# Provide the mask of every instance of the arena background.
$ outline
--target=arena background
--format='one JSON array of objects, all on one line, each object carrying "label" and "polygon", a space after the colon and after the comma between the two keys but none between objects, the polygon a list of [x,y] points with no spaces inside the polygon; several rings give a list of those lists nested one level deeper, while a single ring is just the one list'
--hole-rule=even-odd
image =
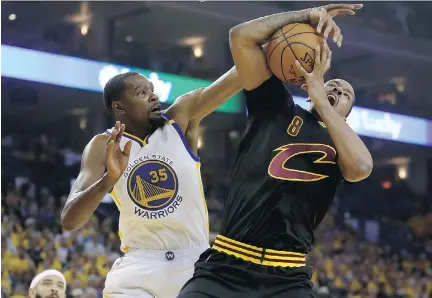
[{"label": "arena background", "polygon": [[[262,15],[320,5],[324,2],[36,2],[2,2],[1,115],[2,119],[1,226],[1,287],[2,297],[26,297],[30,279],[35,273],[47,268],[62,269],[68,281],[68,297],[100,297],[105,277],[112,263],[120,255],[117,231],[117,210],[108,194],[90,222],[78,232],[64,233],[59,224],[60,212],[79,169],[81,151],[91,137],[111,126],[112,121],[104,110],[101,92],[106,81],[115,74],[129,70],[136,70],[150,77],[164,105],[170,105],[178,94],[208,84],[232,66],[228,43],[228,31],[234,25]],[[328,77],[341,77],[351,82],[356,90],[357,102],[348,122],[363,138],[374,158],[374,172],[362,183],[342,185],[327,217],[316,233],[317,243],[308,260],[315,270],[313,279],[317,295],[323,297],[432,297],[432,272],[430,266],[432,251],[432,221],[431,204],[432,182],[432,98],[430,91],[432,59],[432,2],[365,2],[365,8],[356,16],[337,20],[345,35],[342,49],[333,49],[333,65]],[[217,233],[230,172],[246,119],[242,94],[240,93],[203,122],[200,141],[203,177],[213,236]],[[303,106],[305,94],[299,88],[291,87],[297,103]]]}]

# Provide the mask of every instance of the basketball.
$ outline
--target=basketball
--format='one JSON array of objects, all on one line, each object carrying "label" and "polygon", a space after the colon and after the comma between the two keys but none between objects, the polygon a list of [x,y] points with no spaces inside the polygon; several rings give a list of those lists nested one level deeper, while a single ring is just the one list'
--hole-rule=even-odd
[{"label": "basketball", "polygon": [[272,73],[282,81],[289,83],[301,85],[305,82],[304,78],[295,65],[295,61],[298,60],[303,67],[309,72],[313,70],[315,55],[315,48],[320,44],[321,36],[317,33],[315,28],[307,24],[297,23],[284,26],[275,32],[269,41],[266,51],[267,62]]}]

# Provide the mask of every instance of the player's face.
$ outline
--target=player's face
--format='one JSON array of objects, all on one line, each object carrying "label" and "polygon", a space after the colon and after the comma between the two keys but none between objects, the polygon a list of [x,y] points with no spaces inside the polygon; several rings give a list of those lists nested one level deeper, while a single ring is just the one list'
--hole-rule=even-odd
[{"label": "player's face", "polygon": [[139,123],[156,121],[161,119],[162,109],[158,97],[154,92],[154,86],[145,76],[139,75],[134,75],[125,79],[125,93],[121,102],[120,102],[123,113],[133,121]]},{"label": "player's face", "polygon": [[35,289],[36,290],[30,290],[30,297],[33,298],[37,297],[46,298],[64,298],[66,297],[65,292],[65,285],[61,278],[57,276],[47,276],[41,280],[37,285]]},{"label": "player's face", "polygon": [[355,95],[353,87],[346,81],[341,79],[335,79],[329,81],[325,83],[325,87],[328,99],[337,112],[343,117],[347,117],[354,103]]}]

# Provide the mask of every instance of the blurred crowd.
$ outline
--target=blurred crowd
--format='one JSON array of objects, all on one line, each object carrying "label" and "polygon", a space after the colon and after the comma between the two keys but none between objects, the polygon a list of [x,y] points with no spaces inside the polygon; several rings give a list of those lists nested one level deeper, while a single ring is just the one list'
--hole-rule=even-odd
[{"label": "blurred crowd", "polygon": [[377,245],[371,242],[359,240],[354,231],[346,226],[337,227],[332,217],[328,215],[316,232],[316,244],[312,252],[308,256],[308,261],[314,268],[313,282],[318,297],[348,297],[352,298],[357,297],[398,297],[421,298],[432,297],[432,272],[430,260],[425,253],[413,254],[403,250],[395,250],[387,245]]},{"label": "blurred crowd", "polygon": [[[59,223],[60,213],[69,191],[71,182],[79,170],[79,155],[45,136],[25,138],[2,136],[2,164],[1,253],[2,257],[1,286],[2,297],[18,298],[27,296],[29,283],[35,274],[45,269],[54,268],[64,272],[68,286],[67,297],[101,298],[106,275],[115,260],[121,255],[119,239],[117,232],[117,211],[113,203],[103,203],[89,223],[77,232],[63,232]],[[421,244],[412,248],[402,241],[397,245],[387,245],[363,232],[347,220],[346,213],[340,221],[340,211],[348,208],[342,202],[353,202],[345,198],[339,199],[316,233],[317,244],[307,260],[314,268],[313,282],[318,297],[400,297],[419,298],[432,297],[432,276],[430,257],[432,252],[431,237],[431,214],[424,213],[402,214],[386,214],[387,223],[396,220]],[[229,180],[229,175],[215,165],[203,162],[203,175],[212,231],[217,232],[223,207],[223,200]],[[368,213],[354,204],[358,214],[354,214],[360,218],[368,218]],[[409,208],[402,204],[402,209]]]}]

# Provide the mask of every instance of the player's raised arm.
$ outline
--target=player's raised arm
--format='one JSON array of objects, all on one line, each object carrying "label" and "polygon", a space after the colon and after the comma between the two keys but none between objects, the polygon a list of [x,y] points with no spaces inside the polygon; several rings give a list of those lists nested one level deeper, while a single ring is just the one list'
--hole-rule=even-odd
[{"label": "player's raised arm", "polygon": [[230,98],[242,89],[237,71],[235,67],[232,67],[231,69],[215,81],[209,86],[191,91],[179,97],[173,105],[168,108],[166,113],[177,122],[177,123],[185,133],[190,122],[198,123],[206,116],[213,112]]},{"label": "player's raised arm", "polygon": [[127,166],[131,145],[130,140],[125,146],[123,150],[120,149],[119,142],[126,127],[117,122],[110,136],[104,135],[97,135],[91,140],[84,150],[82,160],[80,173],[72,188],[69,196],[61,215],[61,222],[64,229],[69,231],[76,230],[83,226],[90,218],[104,197],[114,186]]},{"label": "player's raised arm", "polygon": [[278,29],[288,24],[295,23],[310,23],[316,26],[319,33],[322,33],[326,38],[329,34],[333,34],[335,41],[339,46],[342,40],[340,31],[334,23],[332,17],[340,15],[351,15],[355,13],[354,10],[362,7],[362,5],[350,4],[331,4],[323,7],[290,12],[284,12],[263,17],[237,25],[230,30],[230,45],[233,58],[236,66],[239,73],[243,88],[247,90],[252,90],[258,87],[265,81],[271,77],[271,73],[268,68],[262,47]]},{"label": "player's raised arm", "polygon": [[353,96],[345,99],[343,97],[337,100],[337,105],[342,101],[347,101],[344,107],[336,111],[337,106],[333,107],[328,98],[329,96],[324,85],[324,75],[330,66],[331,52],[326,43],[322,43],[321,48],[317,46],[314,69],[310,74],[296,61],[297,66],[302,73],[306,80],[307,85],[302,87],[308,91],[310,100],[314,103],[314,108],[318,113],[323,122],[325,123],[338,152],[338,164],[345,180],[352,182],[356,182],[367,178],[371,173],[373,166],[372,156],[364,143],[345,121],[343,117],[347,117],[352,107],[354,99]]},{"label": "player's raised arm", "polygon": [[229,35],[231,52],[233,57],[234,62],[239,73],[242,86],[247,91],[255,89],[272,76],[267,64],[264,52],[262,47],[276,30],[287,24],[294,23],[306,23],[309,19],[309,14],[307,10],[292,12],[286,12],[268,16],[249,21],[238,25],[232,28]]}]

